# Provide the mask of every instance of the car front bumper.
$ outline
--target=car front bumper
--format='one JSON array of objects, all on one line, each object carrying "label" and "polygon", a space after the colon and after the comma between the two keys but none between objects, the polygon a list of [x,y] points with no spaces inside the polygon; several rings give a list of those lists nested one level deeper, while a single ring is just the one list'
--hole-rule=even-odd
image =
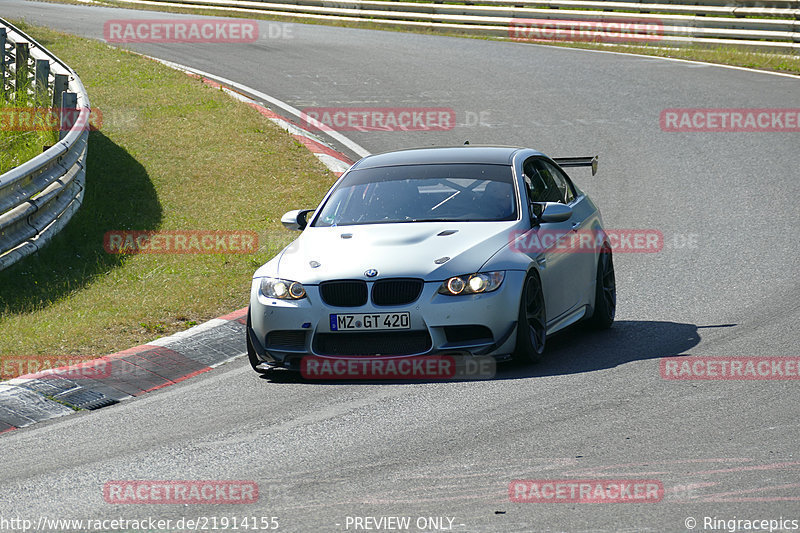
[{"label": "car front bumper", "polygon": [[[418,300],[408,305],[376,306],[370,301],[360,307],[332,307],[323,302],[318,286],[306,286],[307,297],[300,300],[283,300],[264,297],[259,290],[260,278],[253,279],[250,298],[250,340],[258,359],[270,366],[298,369],[303,356],[334,357],[370,356],[403,357],[437,354],[456,354],[493,356],[499,360],[507,358],[514,349],[521,291],[525,275],[523,271],[506,271],[504,281],[498,289],[489,293],[454,296],[438,294],[442,282],[426,282]],[[410,316],[410,328],[405,330],[369,331],[331,331],[330,314],[377,314],[408,312]]]}]

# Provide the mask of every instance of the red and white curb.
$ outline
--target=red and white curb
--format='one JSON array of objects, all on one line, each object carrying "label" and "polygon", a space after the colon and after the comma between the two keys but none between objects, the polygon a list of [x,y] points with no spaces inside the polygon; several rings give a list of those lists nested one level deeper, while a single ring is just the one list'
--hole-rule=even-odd
[{"label": "red and white curb", "polygon": [[252,99],[228,88],[210,79],[191,73],[186,73],[191,76],[200,79],[209,86],[221,89],[233,97],[248,104],[290,134],[308,149],[330,170],[338,177],[353,164],[351,160],[325,143],[318,137],[304,129],[297,124],[280,116]]},{"label": "red and white curb", "polygon": [[[183,72],[198,79],[211,86],[219,88],[235,98],[251,106],[290,134],[305,146],[338,177],[353,164],[352,160],[344,154],[336,150],[317,135],[310,132],[299,124],[278,114],[261,104],[256,98],[268,103],[299,119],[304,116],[301,111],[282,101],[242,84],[187,66],[161,59],[145,56],[169,67]],[[370,154],[370,152],[342,134],[336,131],[326,131],[326,135],[358,156],[363,157]]]},{"label": "red and white curb", "polygon": [[175,384],[208,371],[222,364],[242,356],[246,353],[245,330],[247,308],[243,308],[176,334],[80,364],[51,370],[37,374],[25,375],[0,383],[0,433],[31,425],[37,422],[75,413],[79,409],[94,410]]}]

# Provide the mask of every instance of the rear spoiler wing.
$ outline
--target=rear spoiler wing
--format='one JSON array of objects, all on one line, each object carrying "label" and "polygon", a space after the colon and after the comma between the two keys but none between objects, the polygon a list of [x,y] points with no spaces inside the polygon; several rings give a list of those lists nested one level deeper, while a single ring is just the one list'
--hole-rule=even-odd
[{"label": "rear spoiler wing", "polygon": [[553,158],[553,159],[560,167],[573,167],[590,166],[592,170],[592,176],[597,175],[598,157],[597,155],[593,157],[575,157]]}]

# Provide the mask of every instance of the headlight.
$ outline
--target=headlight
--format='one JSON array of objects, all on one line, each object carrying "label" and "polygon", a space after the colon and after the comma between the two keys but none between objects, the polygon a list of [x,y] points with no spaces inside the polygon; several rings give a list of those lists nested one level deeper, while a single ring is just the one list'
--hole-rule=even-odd
[{"label": "headlight", "polygon": [[269,298],[273,298],[289,300],[298,300],[306,297],[306,292],[303,286],[298,282],[281,279],[265,277],[261,279],[260,288],[261,294]]},{"label": "headlight", "polygon": [[474,294],[494,291],[500,286],[504,278],[504,271],[491,272],[468,274],[460,276],[452,277],[444,281],[438,292],[441,294],[451,295],[470,294]]}]

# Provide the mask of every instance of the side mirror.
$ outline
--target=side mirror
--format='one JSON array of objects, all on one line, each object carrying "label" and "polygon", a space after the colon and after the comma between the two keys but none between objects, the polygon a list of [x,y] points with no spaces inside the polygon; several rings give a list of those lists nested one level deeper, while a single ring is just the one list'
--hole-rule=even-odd
[{"label": "side mirror", "polygon": [[293,210],[284,214],[281,219],[281,223],[289,230],[298,231],[305,229],[308,223],[307,218],[308,214],[313,212],[313,209],[305,209],[303,210]]},{"label": "side mirror", "polygon": [[556,222],[563,222],[571,218],[573,212],[572,208],[565,204],[554,202],[545,202],[543,203],[535,203],[531,205],[531,211],[538,221],[545,223]]}]

